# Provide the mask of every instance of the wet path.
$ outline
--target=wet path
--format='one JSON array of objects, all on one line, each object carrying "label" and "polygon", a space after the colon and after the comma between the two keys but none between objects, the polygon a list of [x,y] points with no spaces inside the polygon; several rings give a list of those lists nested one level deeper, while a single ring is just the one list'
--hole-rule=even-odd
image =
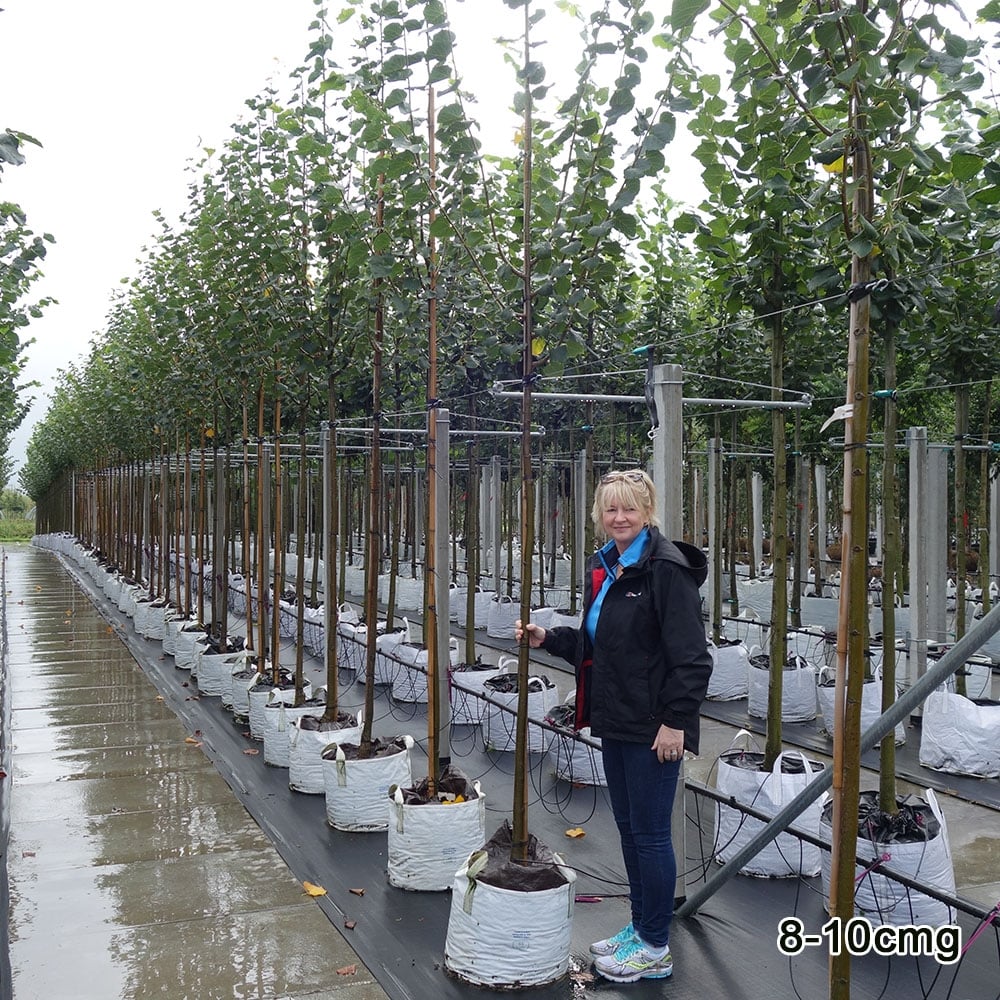
[{"label": "wet path", "polygon": [[185,730],[104,618],[53,557],[24,545],[6,551],[7,673],[2,690],[10,712],[10,739],[2,811],[10,826],[8,849],[10,982],[0,982],[0,997],[21,1000],[144,998],[289,998],[373,1000],[387,995],[294,876],[200,748],[198,738]]}]

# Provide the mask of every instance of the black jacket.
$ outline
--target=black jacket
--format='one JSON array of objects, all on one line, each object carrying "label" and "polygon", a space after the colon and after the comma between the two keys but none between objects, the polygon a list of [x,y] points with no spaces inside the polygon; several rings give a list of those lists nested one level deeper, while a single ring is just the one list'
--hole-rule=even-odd
[{"label": "black jacket", "polygon": [[[699,715],[712,668],[700,606],[699,587],[708,575],[705,555],[689,543],[668,541],[655,527],[650,529],[650,540],[639,561],[612,583],[603,601],[593,645],[585,628],[557,627],[547,630],[543,648],[575,665],[577,681],[576,728],[589,725],[594,736],[651,744],[661,723],[685,732],[685,749],[696,754],[699,749]],[[589,560],[585,579],[583,621],[607,574],[597,553]]]}]

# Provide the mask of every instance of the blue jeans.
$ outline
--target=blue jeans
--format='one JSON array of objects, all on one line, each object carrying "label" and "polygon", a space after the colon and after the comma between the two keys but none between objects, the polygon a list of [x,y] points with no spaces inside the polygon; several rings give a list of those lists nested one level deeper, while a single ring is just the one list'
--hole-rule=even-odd
[{"label": "blue jeans", "polygon": [[629,883],[633,925],[639,937],[648,944],[658,948],[668,944],[670,925],[673,915],[677,866],[671,836],[671,816],[680,767],[680,761],[660,763],[649,745],[602,738],[602,754],[609,795],[615,820],[619,830],[624,861]]}]

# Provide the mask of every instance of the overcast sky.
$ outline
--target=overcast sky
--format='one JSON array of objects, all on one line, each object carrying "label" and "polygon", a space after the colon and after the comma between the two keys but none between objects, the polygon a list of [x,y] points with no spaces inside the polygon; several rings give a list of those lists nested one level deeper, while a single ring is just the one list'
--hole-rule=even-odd
[{"label": "overcast sky", "polygon": [[[59,301],[27,329],[36,342],[28,350],[27,378],[40,382],[34,407],[12,442],[12,455],[20,464],[33,424],[45,414],[57,371],[84,356],[94,333],[101,331],[113,293],[137,271],[136,262],[155,238],[154,209],[173,221],[185,205],[189,176],[185,169],[204,145],[219,147],[229,137],[231,124],[243,115],[244,103],[272,81],[287,96],[287,76],[306,56],[315,4],[309,0],[0,0],[2,118],[0,126],[28,133],[41,141],[44,147],[25,146],[26,164],[3,170],[0,197],[22,205],[31,230],[56,237],[31,296],[51,295]],[[493,39],[497,34],[517,35],[522,17],[499,0],[449,0],[449,11],[458,40],[457,59],[465,88],[477,96],[476,116],[486,132],[513,138],[517,122],[507,108],[515,85]],[[554,1],[540,28],[562,30],[540,52],[551,81],[572,80],[581,45],[575,26],[556,11]],[[350,21],[341,29],[348,44],[356,29]]]},{"label": "overcast sky", "polygon": [[[152,214],[158,208],[171,220],[184,208],[189,177],[184,170],[204,144],[217,147],[226,141],[246,102],[273,80],[284,95],[288,73],[305,59],[315,7],[311,0],[0,0],[2,118],[0,126],[33,135],[44,147],[25,146],[26,164],[3,171],[0,198],[18,203],[27,212],[29,228],[56,236],[32,296],[50,295],[59,300],[27,331],[36,341],[28,350],[27,378],[40,382],[34,407],[12,442],[12,452],[19,465],[34,423],[44,415],[57,371],[85,355],[94,333],[101,330],[113,293],[133,274],[144,247],[152,244],[156,229]],[[496,87],[498,73],[510,78],[491,39],[505,27],[518,25],[501,0],[451,0],[449,6],[459,43],[460,72],[472,88],[478,78],[485,103],[513,89]],[[573,33],[567,55],[579,52],[579,41]],[[341,29],[351,38],[356,28],[350,23]]]}]

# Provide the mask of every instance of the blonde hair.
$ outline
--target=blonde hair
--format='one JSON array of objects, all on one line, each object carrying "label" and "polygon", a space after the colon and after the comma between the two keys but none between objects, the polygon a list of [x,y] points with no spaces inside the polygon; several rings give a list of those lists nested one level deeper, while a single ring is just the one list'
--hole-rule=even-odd
[{"label": "blonde hair", "polygon": [[618,502],[641,511],[647,524],[658,527],[660,522],[656,512],[656,493],[653,481],[643,469],[633,469],[631,470],[613,470],[602,477],[596,490],[592,510],[592,520],[598,534],[606,537],[603,525],[603,513],[610,500]]}]

